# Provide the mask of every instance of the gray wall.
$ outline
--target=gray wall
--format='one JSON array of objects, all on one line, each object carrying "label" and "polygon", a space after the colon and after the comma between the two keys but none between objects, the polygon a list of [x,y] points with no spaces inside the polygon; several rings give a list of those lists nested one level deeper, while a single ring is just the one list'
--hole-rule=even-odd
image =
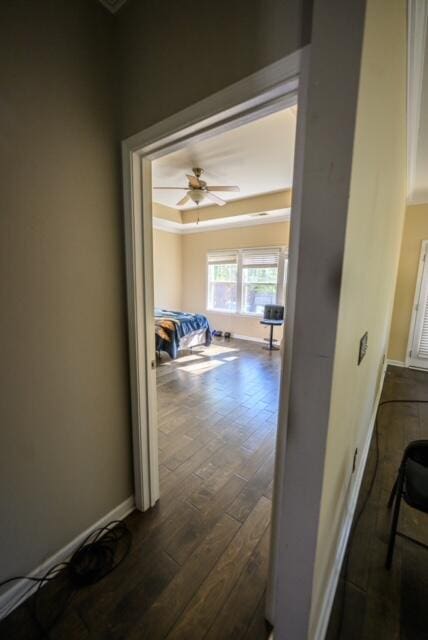
[{"label": "gray wall", "polygon": [[196,102],[290,53],[309,42],[312,0],[202,0],[196,3],[192,0],[129,0],[117,15],[117,23],[120,69],[121,109],[121,137],[126,137]]},{"label": "gray wall", "polygon": [[0,398],[0,580],[11,574],[26,573],[132,494],[132,484],[122,229],[120,202],[120,167],[115,128],[114,81],[112,74],[113,18],[94,0],[16,0],[2,4],[0,24],[0,287],[1,291]]},{"label": "gray wall", "polygon": [[311,0],[203,0],[196,4],[190,1],[130,0],[114,18],[95,0],[17,0],[3,4],[0,25],[0,274],[2,298],[0,360],[0,578],[28,572],[132,494],[131,428],[128,376],[119,140],[207,96],[309,42]]}]

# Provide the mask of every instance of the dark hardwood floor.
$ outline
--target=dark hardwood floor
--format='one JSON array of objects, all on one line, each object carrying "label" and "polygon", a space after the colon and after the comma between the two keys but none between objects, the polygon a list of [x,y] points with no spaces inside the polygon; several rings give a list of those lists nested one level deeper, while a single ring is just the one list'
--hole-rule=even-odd
[{"label": "dark hardwood floor", "polygon": [[[99,583],[76,593],[49,637],[55,640],[93,639],[208,640],[264,640],[269,635],[264,619],[264,604],[268,559],[274,450],[276,430],[280,359],[279,352],[267,352],[258,343],[220,340],[208,348],[200,347],[174,361],[164,357],[157,369],[161,498],[157,506],[144,514],[135,511],[125,520],[134,535],[131,553],[115,571]],[[0,637],[23,640],[43,637],[31,617],[31,598],[0,624]],[[59,584],[46,586],[41,592],[40,607],[48,617],[55,614],[67,596],[67,587]]]},{"label": "dark hardwood floor", "polygon": [[[348,550],[349,556],[346,575],[342,574],[331,617],[326,640],[428,640],[428,549],[423,548],[401,537],[397,537],[392,569],[388,572],[384,567],[386,556],[391,513],[387,508],[387,502],[405,446],[412,440],[428,438],[428,404],[390,404],[381,408],[378,421],[379,445],[379,463],[373,491],[353,536]],[[428,400],[428,373],[396,367],[388,367],[381,400],[400,399],[417,399]],[[399,531],[428,545],[428,516],[407,506],[403,500],[399,523]],[[375,458],[375,441],[373,440],[359,498],[361,506],[367,493],[373,473]]]}]

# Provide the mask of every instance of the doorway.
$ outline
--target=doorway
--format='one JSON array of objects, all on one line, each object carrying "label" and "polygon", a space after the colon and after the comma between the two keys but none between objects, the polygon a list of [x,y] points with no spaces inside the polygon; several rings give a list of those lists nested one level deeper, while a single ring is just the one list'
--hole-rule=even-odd
[{"label": "doorway", "polygon": [[[162,156],[152,161],[153,203],[154,309],[157,359],[157,404],[160,483],[160,499],[165,501],[180,481],[193,475],[194,485],[185,499],[202,513],[210,501],[221,500],[221,510],[243,522],[263,495],[270,501],[272,497],[273,463],[277,423],[281,354],[278,346],[282,341],[290,223],[290,209],[297,108],[293,106],[275,112]],[[281,319],[264,318],[265,309],[277,311]],[[197,206],[191,200],[190,195],[203,198]],[[269,344],[271,330],[276,345]],[[195,191],[194,183],[204,188]],[[199,521],[198,529],[206,529]]]},{"label": "doorway", "polygon": [[407,361],[407,366],[423,369],[428,369],[428,262],[426,259],[428,248],[428,239],[422,242],[421,250],[415,295],[414,310],[412,316],[409,340],[409,345]]},{"label": "doorway", "polygon": [[[136,506],[143,511],[155,505],[159,497],[159,471],[156,394],[156,360],[154,336],[155,329],[152,311],[154,307],[153,280],[152,209],[152,162],[164,155],[185,147],[190,141],[198,142],[296,104],[298,83],[302,62],[302,52],[298,52],[245,80],[124,142],[123,151],[128,300],[133,422],[133,441]],[[274,597],[279,578],[275,575],[276,555],[276,526],[281,492],[274,494],[270,580],[267,609],[269,619],[274,620]],[[276,465],[276,479],[281,478],[284,459],[285,425],[280,425],[278,436],[280,463]],[[283,377],[280,394],[284,403],[288,381]],[[287,325],[294,313],[292,299],[287,306]],[[282,369],[287,358],[286,354],[282,358]],[[288,326],[286,326],[285,339],[287,344]]]}]

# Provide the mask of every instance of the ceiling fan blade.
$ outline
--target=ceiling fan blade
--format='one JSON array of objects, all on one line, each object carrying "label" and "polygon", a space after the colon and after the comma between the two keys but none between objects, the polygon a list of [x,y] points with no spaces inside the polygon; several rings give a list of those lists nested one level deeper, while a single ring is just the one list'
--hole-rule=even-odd
[{"label": "ceiling fan blade", "polygon": [[201,187],[201,184],[199,180],[196,176],[188,174],[186,174],[187,180],[188,178],[189,183],[192,187],[197,189]]},{"label": "ceiling fan blade", "polygon": [[207,191],[213,191],[232,192],[239,192],[240,188],[237,186],[207,186]]},{"label": "ceiling fan blade", "polygon": [[190,199],[190,197],[188,193],[186,193],[186,195],[181,199],[177,202],[175,206],[184,206]]},{"label": "ceiling fan blade", "polygon": [[220,206],[224,206],[226,203],[227,202],[210,192],[206,191],[208,192],[204,192],[207,199],[208,199],[214,202],[218,205]]},{"label": "ceiling fan blade", "polygon": [[171,190],[187,190],[187,187],[169,187],[157,186],[153,186],[153,189]]}]

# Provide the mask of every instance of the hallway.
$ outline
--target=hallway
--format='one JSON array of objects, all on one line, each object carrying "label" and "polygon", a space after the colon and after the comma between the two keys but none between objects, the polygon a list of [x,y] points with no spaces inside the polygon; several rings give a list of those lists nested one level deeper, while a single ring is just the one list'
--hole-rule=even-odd
[{"label": "hallway", "polygon": [[[392,567],[389,573],[384,567],[389,531],[390,513],[386,505],[405,446],[412,440],[428,438],[428,404],[408,404],[387,405],[381,408],[378,420],[379,448],[379,463],[373,490],[355,531],[352,540],[345,581],[346,587],[345,598],[343,575],[336,597],[326,640],[420,640],[428,638],[428,610],[426,604],[428,588],[428,551],[397,535]],[[392,366],[388,366],[381,400],[402,399],[428,400],[428,373]],[[398,530],[428,545],[428,516],[407,506],[403,500]],[[364,500],[372,477],[376,456],[375,438],[373,438],[359,502],[358,509]]]}]

